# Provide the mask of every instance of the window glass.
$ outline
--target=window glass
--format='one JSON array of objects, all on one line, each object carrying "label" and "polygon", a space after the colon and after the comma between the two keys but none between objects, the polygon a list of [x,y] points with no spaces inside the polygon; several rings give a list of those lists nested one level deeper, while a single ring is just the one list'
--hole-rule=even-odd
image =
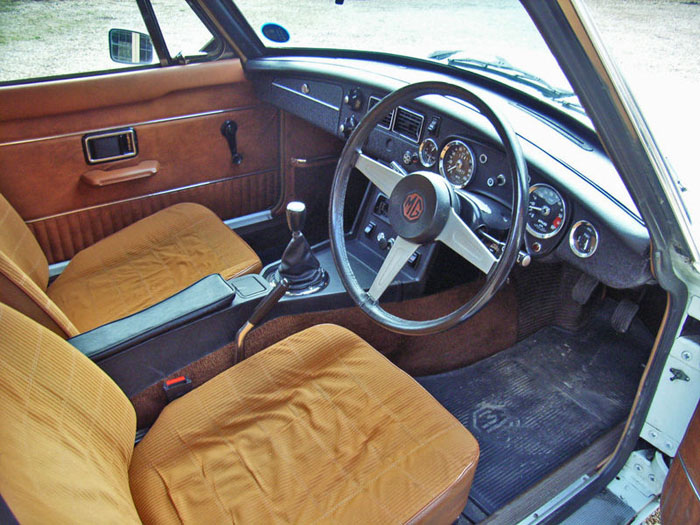
[{"label": "window glass", "polygon": [[[110,41],[108,37],[110,29],[119,28],[148,34],[135,0],[65,1],[0,1],[0,82],[14,81],[26,79],[68,75],[129,67],[133,67],[133,63],[118,63],[110,59]],[[157,63],[157,56],[154,51],[150,63]]]},{"label": "window glass", "polygon": [[186,57],[204,56],[207,54],[204,49],[213,39],[212,35],[206,27],[184,0],[152,0],[152,6],[155,13],[169,52],[173,58],[179,54]]}]

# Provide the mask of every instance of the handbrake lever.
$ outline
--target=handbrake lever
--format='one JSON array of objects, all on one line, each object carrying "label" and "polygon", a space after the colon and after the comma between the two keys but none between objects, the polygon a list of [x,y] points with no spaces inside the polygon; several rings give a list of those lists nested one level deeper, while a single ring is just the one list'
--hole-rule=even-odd
[{"label": "handbrake lever", "polygon": [[268,315],[273,308],[285,294],[289,288],[290,284],[287,278],[282,278],[268,294],[256,307],[248,320],[238,331],[236,335],[236,340],[237,344],[235,354],[235,363],[238,363],[244,344],[247,334]]}]

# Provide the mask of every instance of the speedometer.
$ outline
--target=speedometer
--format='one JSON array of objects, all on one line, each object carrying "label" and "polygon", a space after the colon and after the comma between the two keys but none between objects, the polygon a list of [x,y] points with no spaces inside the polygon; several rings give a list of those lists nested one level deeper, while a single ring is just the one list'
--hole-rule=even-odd
[{"label": "speedometer", "polygon": [[532,186],[529,191],[528,215],[526,228],[529,233],[535,237],[542,239],[550,238],[557,234],[563,227],[566,216],[566,208],[565,203],[560,193],[549,185],[540,183]]},{"label": "speedometer", "polygon": [[461,188],[467,185],[473,176],[475,169],[474,155],[470,147],[460,140],[452,140],[445,145],[440,154],[439,169],[441,174],[455,187]]}]

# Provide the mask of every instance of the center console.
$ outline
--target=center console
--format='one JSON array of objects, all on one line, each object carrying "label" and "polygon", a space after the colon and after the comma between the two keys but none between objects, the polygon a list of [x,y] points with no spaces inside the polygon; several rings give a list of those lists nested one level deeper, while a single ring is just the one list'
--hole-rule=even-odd
[{"label": "center console", "polygon": [[[369,289],[387,254],[395,242],[396,234],[388,220],[388,197],[373,186],[369,185],[352,228],[346,236],[346,247],[350,264],[359,283],[365,289]],[[434,244],[420,246],[409,259],[392,284],[382,296],[382,301],[397,301],[419,296],[425,287],[425,279],[433,253],[436,248]],[[311,251],[328,277],[328,285],[308,293],[291,290],[287,294],[287,302],[292,295],[303,299],[299,304],[302,308],[299,312],[333,308],[324,298],[329,295],[336,297],[338,293],[347,295],[338,275],[330,249],[329,240],[311,247]],[[282,261],[275,261],[264,268],[261,273],[262,277],[272,283],[278,282],[278,269]]]},{"label": "center console", "polygon": [[[292,258],[286,249],[282,260],[267,265],[259,275],[248,275],[225,281],[218,275],[210,276],[189,288],[141,312],[80,335],[68,341],[92,358],[123,389],[127,396],[133,396],[193,362],[234,341],[236,333],[248,320],[256,307],[272,290],[281,272],[288,278],[296,273],[312,277],[307,288],[293,290],[281,298],[270,313],[270,317],[275,317],[354,306],[341,281],[327,240],[313,246],[300,246],[302,220],[293,213],[289,224],[292,231]],[[360,285],[368,290],[396,237],[387,217],[388,198],[370,184],[352,228],[346,235],[346,246],[350,265]],[[425,286],[426,276],[435,247],[432,243],[418,248],[382,296],[382,301],[399,301],[421,295]]]}]

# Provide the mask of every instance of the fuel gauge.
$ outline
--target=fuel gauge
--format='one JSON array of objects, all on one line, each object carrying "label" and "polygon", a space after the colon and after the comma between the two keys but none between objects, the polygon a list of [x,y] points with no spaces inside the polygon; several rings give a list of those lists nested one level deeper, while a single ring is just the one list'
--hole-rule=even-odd
[{"label": "fuel gauge", "polygon": [[569,243],[572,250],[578,257],[585,258],[591,257],[597,249],[599,240],[598,233],[594,226],[589,222],[584,220],[580,220],[573,225],[569,238]]}]

